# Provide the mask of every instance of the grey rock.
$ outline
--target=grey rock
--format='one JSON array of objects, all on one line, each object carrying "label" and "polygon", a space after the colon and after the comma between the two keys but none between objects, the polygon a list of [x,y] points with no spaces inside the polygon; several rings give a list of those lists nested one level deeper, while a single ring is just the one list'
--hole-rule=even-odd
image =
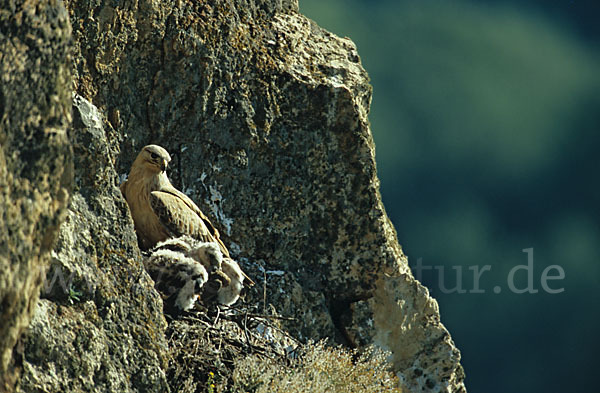
[{"label": "grey rock", "polygon": [[69,204],[66,220],[62,225],[43,287],[40,301],[24,338],[23,372],[16,391],[87,392],[97,391],[116,392],[166,392],[168,388],[164,371],[167,363],[166,324],[162,311],[162,301],[154,290],[152,281],[143,266],[126,203],[120,194],[117,176],[112,164],[115,158],[104,131],[102,116],[94,106],[77,95],[74,99],[73,145],[75,161],[75,189]]},{"label": "grey rock", "polygon": [[[258,285],[249,293],[248,301],[266,309],[271,302],[281,314],[298,318],[286,327],[300,339],[335,337],[337,341],[355,346],[373,342],[393,352],[393,364],[410,388],[420,383],[409,371],[425,358],[431,374],[426,382],[447,390],[464,391],[460,355],[439,319],[436,303],[412,276],[380,199],[374,154],[374,146],[368,122],[371,88],[354,44],[325,31],[293,9],[278,8],[279,2],[214,1],[210,2],[146,2],[116,6],[83,7],[70,3],[76,20],[90,21],[96,15],[94,27],[74,31],[82,51],[76,60],[78,87],[87,95],[94,97],[103,112],[119,114],[111,124],[123,138],[117,170],[125,175],[135,155],[147,143],[164,145],[174,158],[170,175],[174,185],[190,195],[218,227],[227,244]],[[417,325],[385,323],[388,315],[410,315]],[[283,276],[264,274],[260,271],[285,271]]]},{"label": "grey rock", "polygon": [[173,157],[170,176],[175,186],[191,196],[219,229],[228,248],[257,285],[247,294],[247,304],[262,310],[274,309],[286,318],[280,322],[294,336],[303,340],[326,338],[351,346],[374,344],[392,352],[392,363],[406,391],[422,390],[465,392],[460,354],[440,320],[437,303],[413,277],[380,199],[373,144],[368,118],[372,90],[353,42],[333,35],[298,13],[296,1],[137,1],[99,2],[65,1],[71,19],[74,41],[73,84],[77,92],[91,103],[77,97],[75,126],[72,131],[75,159],[75,189],[46,280],[50,282],[57,268],[73,279],[70,287],[48,285],[24,341],[21,391],[168,390],[164,373],[167,358],[161,303],[142,265],[127,207],[116,186],[143,145],[154,142],[167,148]]},{"label": "grey rock", "polygon": [[0,5],[0,321],[0,391],[12,389],[18,371],[13,362],[13,349],[19,337],[29,322],[38,298],[42,275],[64,214],[72,184],[71,158],[72,153],[66,132],[71,122],[71,79],[69,55],[71,47],[71,30],[67,13],[62,4],[52,1],[27,2],[1,0]]}]

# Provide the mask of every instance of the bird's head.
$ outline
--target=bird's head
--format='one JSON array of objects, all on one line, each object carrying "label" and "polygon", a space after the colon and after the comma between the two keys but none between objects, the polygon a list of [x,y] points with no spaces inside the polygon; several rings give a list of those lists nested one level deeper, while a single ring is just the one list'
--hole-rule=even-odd
[{"label": "bird's head", "polygon": [[143,166],[147,170],[153,173],[158,173],[165,172],[169,162],[172,160],[169,154],[165,149],[160,146],[156,145],[147,145],[141,151],[136,159],[137,164]]},{"label": "bird's head", "polygon": [[222,252],[219,247],[216,243],[202,243],[200,246],[193,249],[186,254],[202,264],[207,270],[210,273],[216,270],[220,270],[223,258]]}]

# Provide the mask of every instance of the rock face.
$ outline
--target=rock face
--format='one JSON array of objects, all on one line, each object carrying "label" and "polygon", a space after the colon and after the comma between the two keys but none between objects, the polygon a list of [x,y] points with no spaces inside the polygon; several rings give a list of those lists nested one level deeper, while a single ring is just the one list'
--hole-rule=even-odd
[{"label": "rock face", "polygon": [[114,168],[115,150],[109,146],[109,139],[103,129],[101,115],[93,105],[77,95],[72,102],[74,119],[71,140],[73,144],[75,171],[75,188],[69,204],[67,216],[61,228],[42,290],[42,296],[24,339],[23,372],[17,391],[89,392],[94,391],[133,392],[162,392],[168,390],[164,370],[167,364],[166,325],[162,311],[162,302],[153,288],[154,284],[144,269],[126,203],[120,193]]},{"label": "rock face", "polygon": [[[163,325],[159,302],[141,265],[132,226],[116,187],[116,174],[125,175],[138,151],[149,142],[167,147],[173,158],[170,176],[174,185],[192,197],[218,227],[225,242],[257,285],[248,293],[247,302],[262,311],[274,306],[281,315],[297,319],[283,325],[300,340],[328,337],[339,343],[358,347],[371,343],[393,352],[392,363],[407,391],[465,391],[460,355],[439,318],[437,304],[411,274],[379,196],[373,142],[368,122],[371,88],[354,44],[322,29],[298,13],[297,3],[291,0],[129,1],[93,3],[67,0],[75,46],[73,83],[77,92],[95,105],[75,99],[78,117],[72,137],[75,147],[76,189],[51,265],[73,274],[75,285],[69,293],[51,291],[40,302],[25,341],[21,389],[88,391],[96,384],[110,391],[165,390]],[[70,355],[52,360],[52,372],[44,368],[44,358],[63,349]],[[80,380],[69,380],[67,372],[80,363]],[[97,277],[90,290],[84,277]],[[105,116],[91,115],[96,109]],[[141,362],[143,370],[132,365]]]},{"label": "rock face", "polygon": [[0,321],[0,391],[10,388],[16,376],[14,367],[10,365],[13,349],[20,334],[27,327],[38,298],[41,281],[67,202],[72,183],[71,161],[72,155],[66,132],[71,122],[71,68],[69,57],[71,30],[67,13],[62,5],[55,1],[40,1],[35,4],[19,1],[1,1],[0,5]]}]

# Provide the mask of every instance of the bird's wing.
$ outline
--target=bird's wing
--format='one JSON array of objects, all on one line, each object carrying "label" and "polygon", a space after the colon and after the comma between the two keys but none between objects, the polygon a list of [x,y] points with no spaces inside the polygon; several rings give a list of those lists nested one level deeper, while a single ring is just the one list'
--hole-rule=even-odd
[{"label": "bird's wing", "polygon": [[219,233],[209,220],[189,197],[174,188],[169,188],[151,192],[150,199],[151,207],[161,222],[173,236],[188,235],[203,242],[217,242],[219,245],[224,256],[229,256],[229,252],[221,240]]},{"label": "bird's wing", "polygon": [[127,179],[126,181],[122,182],[119,187],[122,194],[125,199],[126,197],[127,183]]}]

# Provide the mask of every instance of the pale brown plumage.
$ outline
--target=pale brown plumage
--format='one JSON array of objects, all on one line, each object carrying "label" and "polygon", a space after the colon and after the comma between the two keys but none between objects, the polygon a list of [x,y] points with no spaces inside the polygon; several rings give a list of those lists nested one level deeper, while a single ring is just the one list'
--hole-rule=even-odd
[{"label": "pale brown plumage", "polygon": [[[120,188],[129,206],[134,223],[140,247],[144,250],[152,249],[157,243],[172,238],[186,235],[203,242],[213,242],[217,243],[224,258],[231,258],[228,250],[220,238],[219,233],[200,209],[189,197],[172,186],[166,174],[166,169],[171,159],[169,153],[163,148],[157,145],[147,145],[141,151],[133,163],[127,180],[121,184]],[[244,274],[250,285],[255,284]]]},{"label": "pale brown plumage", "polygon": [[166,239],[183,235],[188,235],[201,241],[218,243],[224,256],[229,257],[229,252],[219,237],[219,233],[194,202],[187,196],[172,186],[166,174],[166,169],[171,159],[169,153],[162,147],[155,145],[148,145],[143,148],[132,165],[128,179],[120,185],[121,191],[125,197],[130,208],[141,248],[146,250],[151,248],[157,243]]}]

